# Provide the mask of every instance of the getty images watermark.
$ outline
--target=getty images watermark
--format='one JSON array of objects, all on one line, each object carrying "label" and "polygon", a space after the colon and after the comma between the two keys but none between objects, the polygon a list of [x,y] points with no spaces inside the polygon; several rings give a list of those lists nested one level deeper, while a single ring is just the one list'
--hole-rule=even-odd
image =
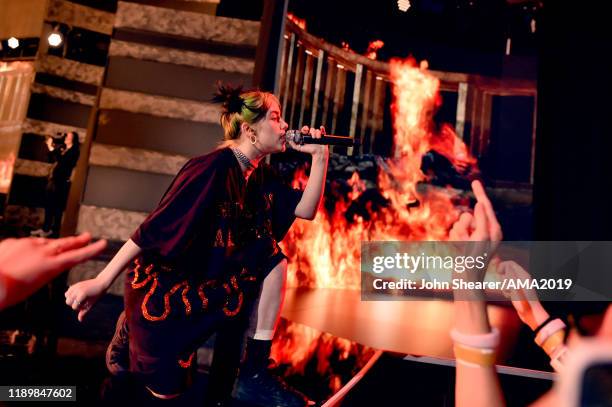
[{"label": "getty images watermark", "polygon": [[507,300],[519,291],[529,299],[548,301],[609,301],[612,295],[612,242],[541,242],[503,242],[493,247],[490,242],[363,242],[361,262],[362,300],[403,300],[437,298]]}]

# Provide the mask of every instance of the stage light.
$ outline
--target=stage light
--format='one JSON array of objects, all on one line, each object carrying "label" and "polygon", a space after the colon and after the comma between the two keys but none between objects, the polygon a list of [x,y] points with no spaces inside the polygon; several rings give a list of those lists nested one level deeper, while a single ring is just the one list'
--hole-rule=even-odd
[{"label": "stage light", "polygon": [[410,0],[398,0],[397,3],[399,10],[403,12],[406,12],[411,6]]},{"label": "stage light", "polygon": [[10,37],[7,42],[9,47],[12,49],[15,49],[19,47],[19,41],[17,38],[13,37]]},{"label": "stage light", "polygon": [[56,47],[60,46],[63,42],[63,37],[61,33],[57,31],[52,31],[49,35],[47,39],[48,40],[48,44],[52,47]]}]

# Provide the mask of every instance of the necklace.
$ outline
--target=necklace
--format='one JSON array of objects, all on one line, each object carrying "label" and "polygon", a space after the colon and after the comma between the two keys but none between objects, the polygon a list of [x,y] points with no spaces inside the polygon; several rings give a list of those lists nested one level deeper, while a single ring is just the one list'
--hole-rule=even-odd
[{"label": "necklace", "polygon": [[254,169],[255,167],[251,161],[242,151],[235,147],[230,147],[230,148],[239,162],[246,168],[246,170]]}]

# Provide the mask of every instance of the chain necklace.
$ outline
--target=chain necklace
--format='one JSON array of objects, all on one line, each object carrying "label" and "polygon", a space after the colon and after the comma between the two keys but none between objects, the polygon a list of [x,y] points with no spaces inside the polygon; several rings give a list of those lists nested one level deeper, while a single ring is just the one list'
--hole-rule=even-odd
[{"label": "chain necklace", "polygon": [[247,171],[255,168],[255,167],[251,161],[242,151],[235,147],[230,147],[230,148],[239,162],[245,167]]}]

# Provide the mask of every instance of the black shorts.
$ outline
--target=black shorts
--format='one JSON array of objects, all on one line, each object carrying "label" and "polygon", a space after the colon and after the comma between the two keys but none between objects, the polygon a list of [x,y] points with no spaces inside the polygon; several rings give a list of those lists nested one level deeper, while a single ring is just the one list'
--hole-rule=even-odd
[{"label": "black shorts", "polygon": [[247,328],[253,305],[259,293],[261,282],[274,267],[286,257],[281,253],[266,261],[259,279],[254,279],[238,274],[223,281],[211,282],[194,282],[178,279],[176,274],[161,269],[155,265],[143,263],[141,258],[136,260],[128,270],[125,281],[125,307],[129,333],[130,369],[143,384],[156,393],[164,395],[182,393],[189,387],[197,362],[197,349],[215,332],[223,330],[241,335]]}]

